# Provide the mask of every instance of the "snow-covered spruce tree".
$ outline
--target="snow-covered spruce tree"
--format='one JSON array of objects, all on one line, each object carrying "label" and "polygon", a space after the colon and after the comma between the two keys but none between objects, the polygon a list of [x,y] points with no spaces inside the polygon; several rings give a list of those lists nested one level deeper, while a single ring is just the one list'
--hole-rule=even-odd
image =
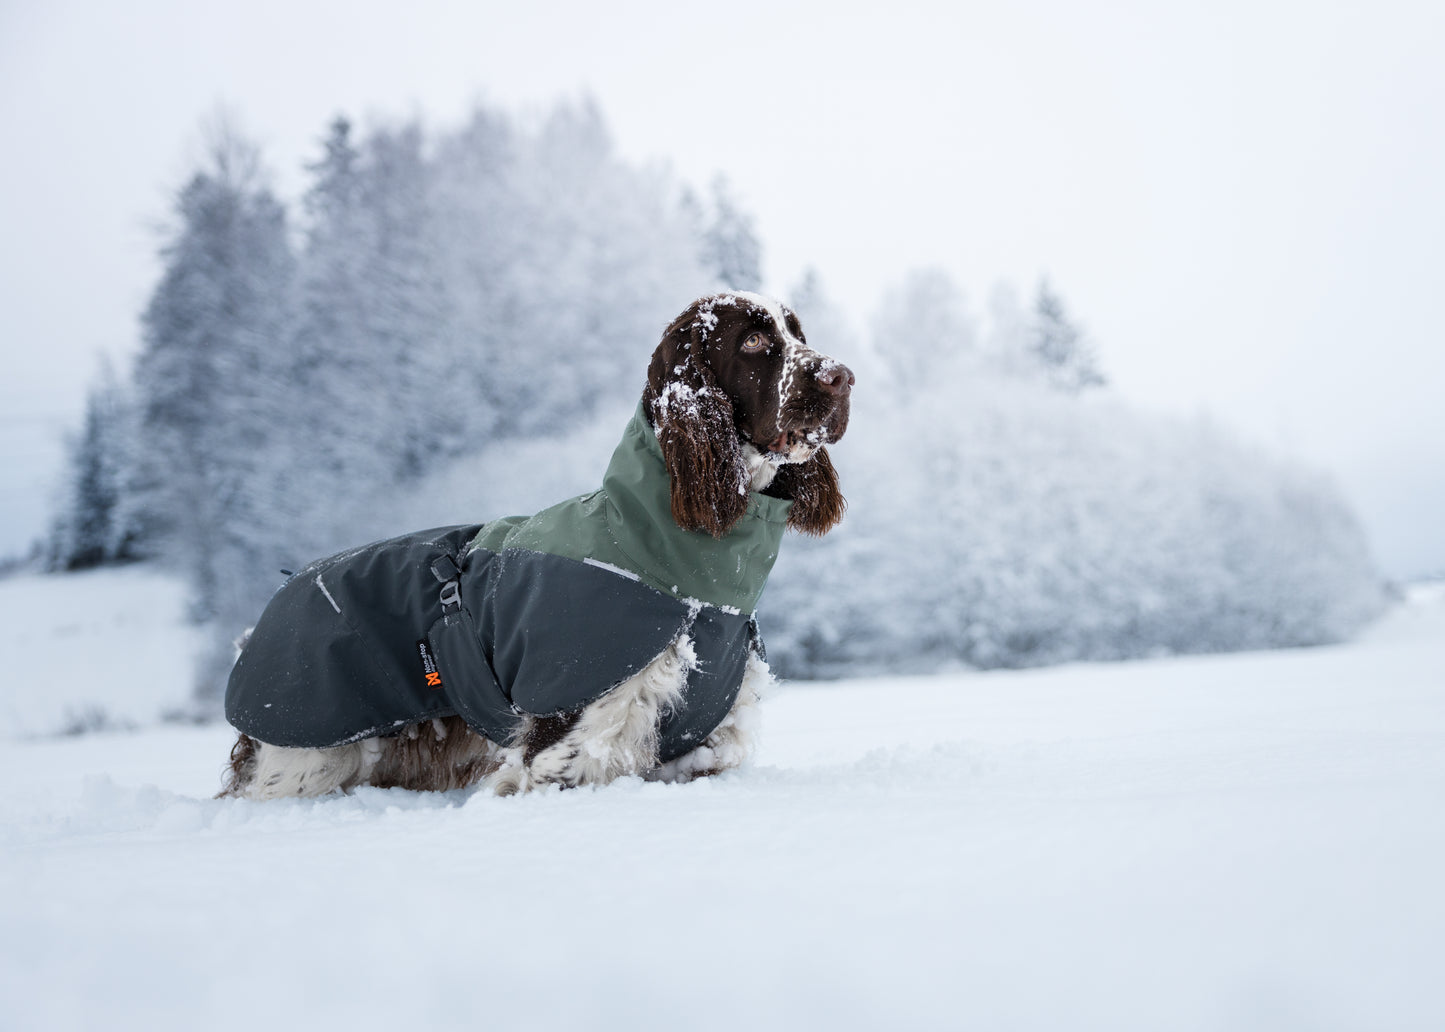
[{"label": "snow-covered spruce tree", "polygon": [[448,300],[437,264],[437,206],[432,193],[436,170],[424,154],[425,138],[420,123],[412,121],[395,128],[380,128],[366,139],[362,180],[363,202],[370,215],[372,248],[365,267],[369,290],[368,328],[379,365],[376,371],[392,378],[391,398],[395,407],[390,443],[397,480],[413,479],[464,446],[464,430],[451,415],[470,400],[451,384],[452,367],[459,358],[446,334]]},{"label": "snow-covered spruce tree", "polygon": [[[459,455],[537,433],[560,434],[584,423],[598,405],[639,394],[648,353],[682,302],[712,287],[712,279],[698,260],[698,230],[683,214],[678,189],[661,171],[631,167],[616,158],[603,119],[593,104],[561,105],[534,126],[521,127],[497,112],[479,108],[459,131],[441,135],[430,147],[417,124],[378,129],[359,137],[343,118],[331,123],[305,197],[305,229],[281,400],[284,415],[273,422],[270,489],[285,555],[277,565],[292,567],[328,550],[403,529],[381,515],[400,488]],[[485,511],[436,514],[440,521],[496,515]]]},{"label": "snow-covered spruce tree", "polygon": [[251,617],[270,591],[277,562],[268,472],[277,460],[273,447],[279,429],[292,414],[282,391],[290,371],[287,328],[294,261],[288,244],[285,211],[265,186],[256,149],[231,129],[223,126],[213,132],[205,165],[177,193],[174,224],[161,251],[165,270],[143,315],[143,348],[134,371],[140,422],[141,504],[163,534],[165,552],[190,575],[196,615],[235,623]]},{"label": "snow-covered spruce tree", "polygon": [[385,508],[396,528],[488,518],[536,508],[596,485],[625,419],[641,395],[647,362],[666,325],[688,301],[720,286],[701,258],[703,223],[689,211],[685,194],[663,169],[631,166],[618,158],[596,106],[584,103],[559,107],[537,123],[522,122],[480,107],[459,131],[442,135],[435,143],[438,266],[446,292],[446,337],[454,351],[452,379],[467,398],[448,415],[466,426],[470,456],[460,457]]},{"label": "snow-covered spruce tree", "polygon": [[513,188],[522,135],[509,116],[478,105],[460,129],[440,136],[434,144],[435,262],[447,302],[442,325],[452,358],[451,379],[459,395],[448,411],[462,438],[460,450],[471,451],[510,431],[507,416],[514,416],[507,388],[524,380],[525,352],[517,354],[514,328],[519,302],[507,282],[522,239]]},{"label": "snow-covered spruce tree", "polygon": [[297,283],[296,319],[291,329],[292,370],[286,391],[292,412],[280,436],[284,459],[276,475],[293,514],[287,541],[295,563],[377,532],[366,517],[372,498],[420,475],[460,447],[462,399],[450,370],[456,359],[447,349],[445,298],[436,267],[432,170],[423,153],[423,135],[418,123],[377,130],[358,144],[348,121],[338,117],[331,125],[304,200],[306,229]]},{"label": "snow-covered spruce tree", "polygon": [[131,561],[145,556],[145,529],[142,517],[127,495],[134,487],[135,438],[133,406],[106,361],[97,384],[88,393],[81,430],[69,443],[67,475],[62,497],[49,534],[47,564],[51,570],[78,570],[107,563]]},{"label": "snow-covered spruce tree", "polygon": [[442,139],[437,146],[440,270],[447,289],[448,336],[458,350],[457,379],[467,385],[473,406],[492,421],[473,435],[473,445],[510,437],[563,433],[584,423],[602,401],[640,392],[647,356],[668,320],[691,298],[707,291],[714,283],[699,261],[696,231],[684,216],[677,187],[659,170],[634,168],[617,158],[604,121],[593,103],[556,107],[534,130],[480,110],[461,133]]},{"label": "snow-covered spruce tree", "polygon": [[725,177],[718,175],[711,184],[711,216],[703,238],[703,263],[715,272],[720,283],[725,289],[757,292],[761,286],[761,247],[752,218],[736,205]]},{"label": "snow-covered spruce tree", "polygon": [[977,364],[978,327],[968,311],[966,297],[944,270],[933,268],[910,271],[899,286],[886,292],[871,323],[872,350],[879,358],[886,382],[878,385],[898,397],[909,397],[942,379],[964,375]]},{"label": "snow-covered spruce tree", "polygon": [[1027,351],[1043,372],[1048,382],[1057,389],[1072,393],[1106,384],[1106,380],[1099,368],[1095,350],[1083,332],[1067,316],[1061,297],[1051,287],[1046,279],[1040,279],[1028,328]]}]

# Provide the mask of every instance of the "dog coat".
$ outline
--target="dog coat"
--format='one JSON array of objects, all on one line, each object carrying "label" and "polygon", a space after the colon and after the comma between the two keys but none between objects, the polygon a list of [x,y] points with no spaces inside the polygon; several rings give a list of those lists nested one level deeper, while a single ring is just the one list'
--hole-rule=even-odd
[{"label": "dog coat", "polygon": [[508,742],[524,716],[577,712],[635,674],[686,634],[698,660],[689,673],[681,705],[661,723],[659,761],[666,762],[698,746],[726,715],[739,692],[749,652],[764,652],[753,614],[781,542],[791,501],[751,493],[746,514],[723,539],[679,528],[671,517],[669,475],[654,431],[639,406],[610,461],[600,490],[561,503],[531,517],[511,517],[480,525],[447,527],[378,542],[317,561],[288,579],[267,605],[233,667],[226,692],[225,716],[237,729],[263,742],[292,747],[329,747],[396,731],[407,724],[457,714],[473,729],[499,744]]}]

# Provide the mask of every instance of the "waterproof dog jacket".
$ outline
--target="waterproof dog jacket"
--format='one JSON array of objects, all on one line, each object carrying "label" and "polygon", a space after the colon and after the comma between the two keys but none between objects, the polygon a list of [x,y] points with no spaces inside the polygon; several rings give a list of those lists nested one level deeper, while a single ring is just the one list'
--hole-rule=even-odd
[{"label": "waterproof dog jacket", "polygon": [[625,681],[686,634],[698,659],[688,676],[681,705],[661,725],[659,760],[666,762],[698,746],[721,721],[738,695],[750,650],[763,653],[753,614],[780,544],[791,502],[753,493],[745,515],[723,539],[679,528],[671,518],[669,476],[654,432],[639,406],[610,462],[601,489],[530,516],[431,530],[368,545],[317,561],[290,578],[268,603],[231,671],[224,709],[234,727],[261,741],[284,746],[329,747],[396,731],[409,723],[456,714],[490,740],[506,743],[524,716],[575,712]]}]

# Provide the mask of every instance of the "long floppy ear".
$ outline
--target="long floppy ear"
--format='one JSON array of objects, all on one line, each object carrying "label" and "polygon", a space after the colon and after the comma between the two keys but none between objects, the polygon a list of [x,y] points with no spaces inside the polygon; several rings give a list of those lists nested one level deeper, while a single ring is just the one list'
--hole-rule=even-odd
[{"label": "long floppy ear", "polygon": [[701,356],[702,343],[694,311],[690,309],[670,326],[652,357],[643,403],[656,429],[670,477],[672,517],[683,529],[706,532],[719,539],[727,534],[746,511],[748,477],[739,446],[731,401],[715,380]]},{"label": "long floppy ear", "polygon": [[840,522],[846,509],[846,501],[841,492],[837,475],[826,449],[820,447],[811,459],[802,463],[781,465],[765,493],[794,500],[788,519],[789,527],[814,536],[821,536]]}]

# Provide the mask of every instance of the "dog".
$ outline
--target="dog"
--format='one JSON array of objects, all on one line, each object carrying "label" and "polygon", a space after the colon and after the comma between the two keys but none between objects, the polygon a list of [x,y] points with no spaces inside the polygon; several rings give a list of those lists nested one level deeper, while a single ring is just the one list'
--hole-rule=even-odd
[{"label": "dog", "polygon": [[842,519],[846,505],[827,448],[845,435],[855,377],[847,367],[809,347],[796,314],[776,300],[743,291],[698,298],[666,328],[649,364],[641,401],[597,490],[530,516],[423,532],[330,556],[293,575],[272,599],[241,649],[227,689],[226,716],[239,731],[221,795],[260,799],[321,795],[365,785],[448,791],[478,784],[505,796],[546,786],[602,785],[625,775],[677,783],[735,768],[753,751],[759,698],[771,679],[753,613],[785,528],[822,536]]}]

